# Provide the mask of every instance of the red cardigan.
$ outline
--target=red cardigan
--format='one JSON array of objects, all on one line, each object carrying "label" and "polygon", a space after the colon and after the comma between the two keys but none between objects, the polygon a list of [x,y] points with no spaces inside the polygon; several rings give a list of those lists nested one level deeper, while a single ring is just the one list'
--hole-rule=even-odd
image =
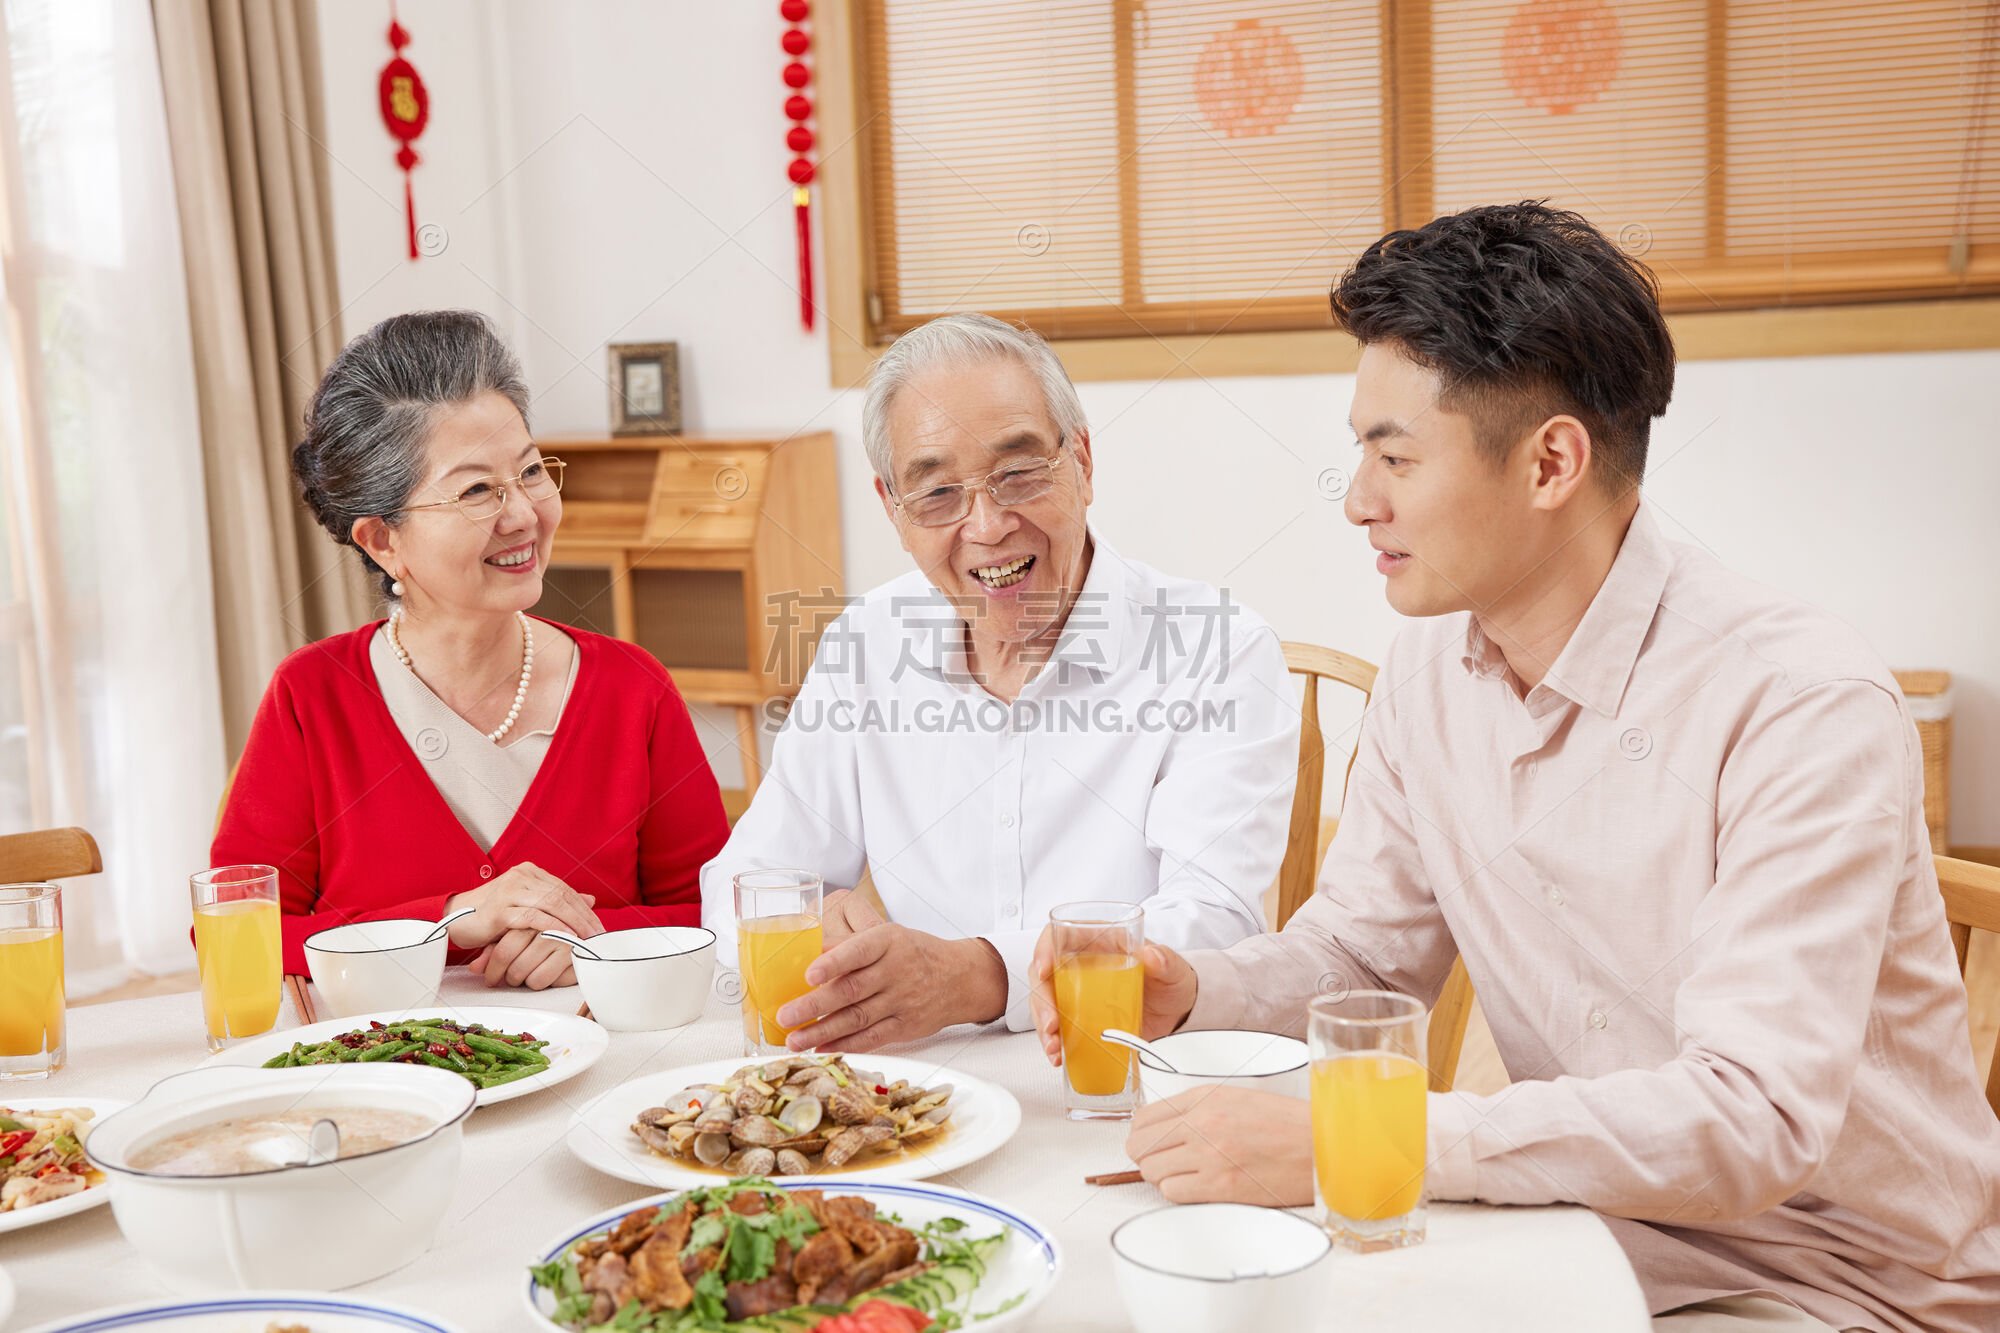
[{"label": "red cardigan", "polygon": [[596,901],[595,911],[607,929],[660,924],[699,924],[701,866],[718,853],[728,834],[719,792],[687,710],[664,666],[635,645],[566,626],[579,651],[578,676],[544,760],[515,816],[489,853],[483,852],[454,815],[398,729],[381,694],[367,651],[377,622],[299,649],[279,666],[261,702],[212,845],[212,864],[268,863],[279,868],[285,971],[307,973],[303,942],[311,933],[350,921],[392,917],[438,919],[448,896],[477,887],[519,862],[530,861]]}]

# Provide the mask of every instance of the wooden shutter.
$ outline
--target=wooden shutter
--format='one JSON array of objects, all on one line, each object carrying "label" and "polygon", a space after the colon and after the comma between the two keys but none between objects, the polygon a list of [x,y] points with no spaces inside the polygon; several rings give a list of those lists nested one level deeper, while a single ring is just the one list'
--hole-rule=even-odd
[{"label": "wooden shutter", "polygon": [[1541,198],[1582,212],[1656,270],[1670,310],[1946,297],[2000,292],[2000,133],[1991,109],[2000,58],[1999,0],[1228,0],[857,0],[873,333],[888,337],[947,310],[979,309],[1028,322],[1053,338],[1323,327],[1328,283],[1381,232],[1479,203]]}]

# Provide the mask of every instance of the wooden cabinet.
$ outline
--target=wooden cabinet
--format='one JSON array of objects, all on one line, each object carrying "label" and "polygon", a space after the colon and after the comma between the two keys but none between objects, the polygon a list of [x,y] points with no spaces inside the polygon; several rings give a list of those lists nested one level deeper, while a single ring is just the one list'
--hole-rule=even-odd
[{"label": "wooden cabinet", "polygon": [[668,666],[688,700],[735,709],[747,793],[760,777],[757,718],[764,701],[797,694],[819,633],[838,611],[844,587],[833,437],[826,431],[780,438],[683,436],[543,439],[545,453],[566,460],[563,514],[537,615],[638,643]]}]

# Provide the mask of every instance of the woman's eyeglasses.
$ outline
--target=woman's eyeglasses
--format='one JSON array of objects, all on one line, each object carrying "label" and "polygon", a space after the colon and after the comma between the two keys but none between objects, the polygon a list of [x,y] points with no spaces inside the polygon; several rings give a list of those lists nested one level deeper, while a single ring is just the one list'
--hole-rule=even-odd
[{"label": "woman's eyeglasses", "polygon": [[495,516],[504,508],[510,489],[518,488],[521,494],[531,501],[549,498],[561,491],[566,465],[560,458],[544,457],[529,465],[513,477],[487,477],[472,482],[450,499],[429,503],[403,506],[405,511],[454,507],[468,520],[480,521]]},{"label": "woman's eyeglasses", "polygon": [[1018,506],[1046,494],[1056,484],[1057,470],[1066,459],[1061,442],[1053,455],[1013,461],[978,480],[926,487],[893,499],[894,506],[918,526],[932,527],[947,526],[963,520],[971,512],[974,491],[985,490],[999,506]]}]

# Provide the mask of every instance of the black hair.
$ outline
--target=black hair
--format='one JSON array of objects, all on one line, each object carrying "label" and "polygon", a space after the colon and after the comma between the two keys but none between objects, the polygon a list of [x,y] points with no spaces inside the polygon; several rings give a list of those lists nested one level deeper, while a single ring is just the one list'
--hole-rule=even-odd
[{"label": "black hair", "polygon": [[1638,484],[1644,473],[1651,421],[1666,410],[1673,388],[1675,353],[1652,274],[1578,214],[1531,201],[1473,208],[1386,235],[1368,248],[1330,293],[1335,323],[1362,343],[1389,344],[1442,379],[1441,407],[1470,416],[1482,445],[1496,460],[1550,415],[1573,414],[1589,431],[1601,483],[1615,494]]}]

